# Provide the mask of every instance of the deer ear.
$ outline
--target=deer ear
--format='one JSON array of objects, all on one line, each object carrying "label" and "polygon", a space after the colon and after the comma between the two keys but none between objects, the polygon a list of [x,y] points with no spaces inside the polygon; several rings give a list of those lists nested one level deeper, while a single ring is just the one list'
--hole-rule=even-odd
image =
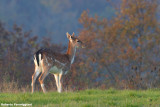
[{"label": "deer ear", "polygon": [[71,35],[67,32],[66,34],[68,39],[72,38],[71,37]]},{"label": "deer ear", "polygon": [[73,31],[72,35],[74,38],[75,33]]}]

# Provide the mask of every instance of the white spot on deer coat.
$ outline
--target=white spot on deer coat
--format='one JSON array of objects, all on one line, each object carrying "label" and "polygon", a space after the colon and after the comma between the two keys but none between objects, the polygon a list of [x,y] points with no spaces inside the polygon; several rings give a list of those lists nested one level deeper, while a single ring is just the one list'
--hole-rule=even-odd
[{"label": "white spot on deer coat", "polygon": [[65,64],[60,62],[61,61],[59,61],[55,59],[55,62],[57,62],[62,65],[65,66]]}]

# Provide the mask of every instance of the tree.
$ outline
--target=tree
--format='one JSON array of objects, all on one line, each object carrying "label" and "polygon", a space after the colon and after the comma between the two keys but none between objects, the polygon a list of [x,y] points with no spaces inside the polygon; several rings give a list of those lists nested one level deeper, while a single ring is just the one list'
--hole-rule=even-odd
[{"label": "tree", "polygon": [[[123,0],[121,5],[120,10],[117,14],[116,17],[111,20],[103,19],[99,21],[98,16],[92,17],[89,16],[87,11],[83,12],[79,20],[79,21],[83,26],[83,30],[82,28],[80,35],[81,39],[85,42],[87,46],[87,50],[81,55],[81,59],[86,60],[85,64],[86,66],[82,70],[85,68],[86,73],[84,74],[91,78],[94,77],[90,82],[95,83],[94,85],[98,82],[98,86],[102,86],[106,85],[107,87],[111,85],[120,88],[147,88],[151,81],[153,81],[153,78],[147,79],[148,72],[155,66],[158,66],[159,60],[155,59],[160,57],[158,54],[159,46],[159,39],[160,41],[159,35],[160,33],[159,24],[156,17],[157,1],[147,0],[130,0],[132,1]],[[96,76],[93,75],[96,74]]]}]

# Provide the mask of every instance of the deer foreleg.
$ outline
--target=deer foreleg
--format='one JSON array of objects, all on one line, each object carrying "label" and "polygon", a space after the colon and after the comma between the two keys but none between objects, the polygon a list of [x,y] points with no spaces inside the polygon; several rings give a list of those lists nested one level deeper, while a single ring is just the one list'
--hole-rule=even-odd
[{"label": "deer foreleg", "polygon": [[63,74],[59,74],[59,79],[58,77],[59,81],[58,79],[59,83],[59,87],[58,92],[61,93],[62,89],[61,79],[62,75]]},{"label": "deer foreleg", "polygon": [[55,79],[57,88],[57,90],[60,94],[62,89],[61,84],[61,78],[62,74],[54,74]]},{"label": "deer foreleg", "polygon": [[58,91],[59,87],[58,78],[59,78],[58,74],[54,74],[55,79],[57,88]]}]

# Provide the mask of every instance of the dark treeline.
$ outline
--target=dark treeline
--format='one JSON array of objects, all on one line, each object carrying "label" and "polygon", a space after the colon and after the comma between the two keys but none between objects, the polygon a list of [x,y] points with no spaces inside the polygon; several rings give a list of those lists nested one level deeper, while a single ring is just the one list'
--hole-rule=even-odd
[{"label": "dark treeline", "polygon": [[[119,89],[135,89],[160,88],[160,24],[157,18],[157,1],[147,0],[123,0],[121,4],[120,8],[117,8],[117,13],[115,17],[111,20],[103,19],[99,19],[98,16],[90,17],[89,12],[85,11],[81,14],[79,21],[83,26],[79,34],[79,38],[83,41],[87,48],[78,50],[77,55],[75,62],[72,66],[71,70],[68,74],[63,76],[63,85],[64,89],[80,90],[90,88],[97,88],[106,89],[112,87]],[[24,32],[22,28],[14,25],[12,31],[7,30],[1,22],[0,25],[0,79],[1,89],[5,90],[2,84],[6,84],[12,82],[12,81],[16,82],[19,88],[30,86],[31,82],[31,76],[34,71],[33,56],[34,52],[41,47],[49,47],[56,51],[63,52],[67,48],[61,45],[52,43],[49,38],[43,38],[42,41],[38,42],[38,36],[31,36],[31,32]],[[45,82],[48,89],[55,88],[55,81],[53,76],[49,75]]]}]

